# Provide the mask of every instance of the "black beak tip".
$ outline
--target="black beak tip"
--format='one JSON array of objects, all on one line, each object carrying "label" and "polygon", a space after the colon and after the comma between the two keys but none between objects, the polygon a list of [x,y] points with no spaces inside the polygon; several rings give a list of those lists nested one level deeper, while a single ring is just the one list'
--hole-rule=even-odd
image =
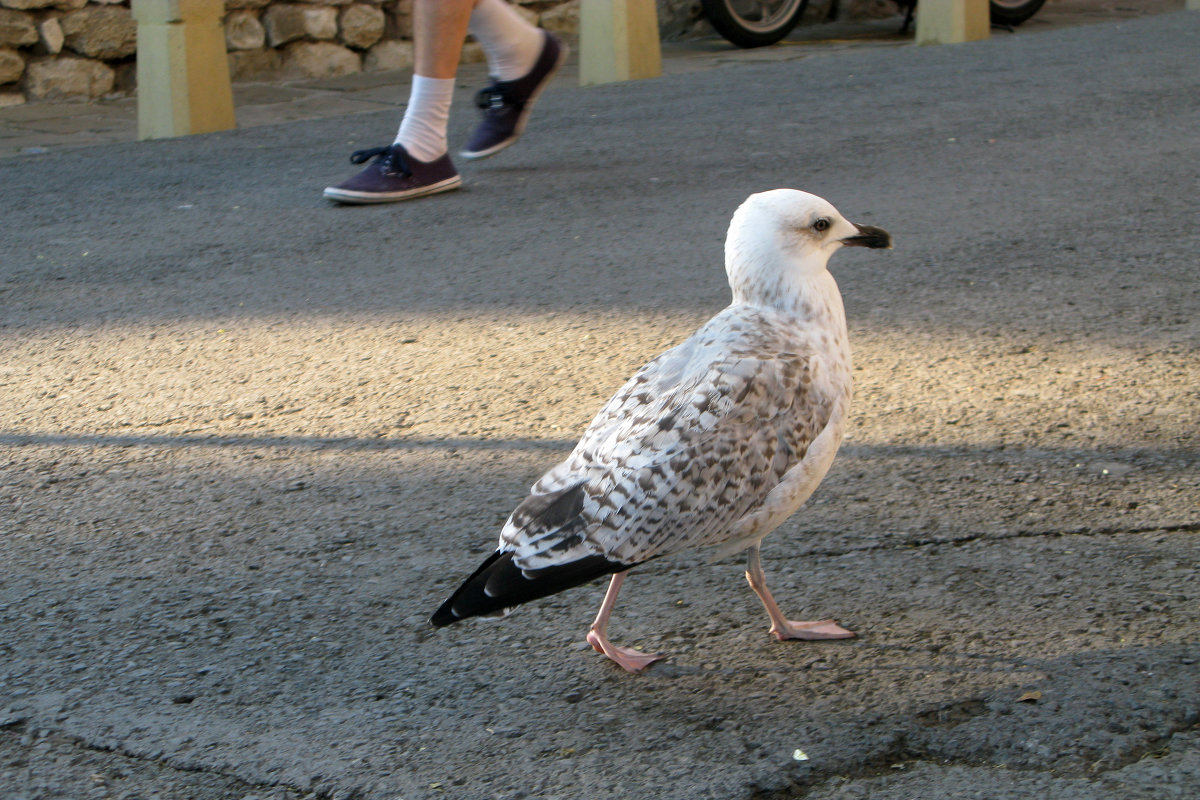
[{"label": "black beak tip", "polygon": [[890,234],[884,229],[874,226],[854,224],[859,233],[842,240],[843,244],[851,246],[861,246],[876,249],[889,249],[893,246]]}]

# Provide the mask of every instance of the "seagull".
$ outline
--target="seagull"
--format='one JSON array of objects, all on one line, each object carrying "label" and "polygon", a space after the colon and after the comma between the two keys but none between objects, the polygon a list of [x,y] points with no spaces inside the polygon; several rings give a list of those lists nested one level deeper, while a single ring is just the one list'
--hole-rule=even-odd
[{"label": "seagull", "polygon": [[823,640],[855,636],[832,620],[795,621],[785,618],[768,589],[760,558],[760,542],[810,497],[830,467],[841,440],[852,395],[851,360],[842,298],[826,263],[843,246],[890,248],[892,239],[884,229],[848,222],[827,200],[792,188],[752,194],[734,213],[725,242],[725,263],[733,302],[683,342],[640,368],[598,413],[568,458],[540,477],[503,525],[497,549],[432,616],[429,623],[440,628],[474,616],[505,616],[517,606],[608,575],[613,577],[586,639],[593,648],[633,674],[664,656],[615,645],[607,637],[608,620],[628,571],[638,564],[690,548],[717,547],[713,560],[748,550],[746,578],[766,609],[776,639]]}]

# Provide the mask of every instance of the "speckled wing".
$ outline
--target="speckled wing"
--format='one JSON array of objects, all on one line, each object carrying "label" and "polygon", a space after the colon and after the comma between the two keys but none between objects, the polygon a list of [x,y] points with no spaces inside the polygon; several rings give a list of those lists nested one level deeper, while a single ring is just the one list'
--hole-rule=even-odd
[{"label": "speckled wing", "polygon": [[[743,516],[754,511],[791,468],[803,459],[809,446],[836,414],[843,414],[850,389],[849,364],[840,364],[795,319],[760,307],[734,306],[719,314],[686,342],[660,355],[636,373],[597,415],[570,456],[533,485],[530,497],[512,514],[501,533],[500,547],[525,574],[599,557],[611,563],[627,566],[686,548],[723,542]],[[565,513],[564,497],[571,497],[571,513]]]}]

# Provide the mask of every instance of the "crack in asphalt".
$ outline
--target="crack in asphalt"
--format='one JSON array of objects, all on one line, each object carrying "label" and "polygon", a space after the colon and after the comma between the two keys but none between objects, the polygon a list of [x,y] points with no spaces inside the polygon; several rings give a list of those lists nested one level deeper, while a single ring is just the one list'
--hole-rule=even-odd
[{"label": "crack in asphalt", "polygon": [[[972,697],[940,707],[913,713],[886,742],[885,746],[860,758],[828,761],[821,767],[804,764],[798,773],[786,775],[783,786],[767,787],[760,784],[750,787],[746,800],[800,800],[814,787],[833,777],[870,779],[894,774],[899,765],[930,764],[936,767],[961,766],[1011,770],[1070,778],[1087,778],[1123,769],[1147,757],[1156,757],[1168,751],[1175,736],[1200,729],[1200,711],[1192,711],[1167,727],[1165,733],[1133,746],[1116,757],[1098,760],[1085,770],[1051,766],[1037,767],[1001,764],[957,756],[941,743],[922,734],[922,729],[952,729],[974,718],[988,715],[987,702],[984,697]],[[114,756],[140,765],[153,766],[184,775],[204,775],[236,783],[244,790],[285,792],[304,800],[353,800],[363,797],[360,787],[306,789],[284,782],[258,781],[198,763],[180,763],[154,755],[90,742],[83,737],[56,730],[43,728],[38,731],[38,739],[54,738],[60,744],[91,753]],[[12,740],[26,736],[28,718],[0,719],[0,737]],[[29,747],[19,741],[18,746]]]},{"label": "crack in asphalt", "polygon": [[1150,739],[1145,744],[1131,746],[1128,752],[1115,759],[1100,759],[1092,764],[1089,773],[1094,774],[1116,771],[1135,763],[1148,756],[1154,757],[1169,747],[1172,739],[1179,734],[1193,731],[1200,730],[1200,712],[1192,711],[1179,722],[1171,724],[1163,736]]},{"label": "crack in asphalt", "polygon": [[[235,783],[243,790],[272,791],[285,791],[305,800],[332,800],[333,792],[305,790],[293,785],[282,782],[265,782],[248,779],[236,774],[197,763],[180,763],[148,753],[141,753],[117,746],[103,745],[91,742],[80,736],[63,731],[39,726],[37,740],[54,739],[58,744],[95,754],[112,756],[144,766],[153,766],[184,775],[203,775]],[[23,748],[32,746],[19,740],[27,735],[28,717],[18,717],[0,721],[0,737],[16,740],[16,746]],[[356,793],[348,794],[342,793],[337,800],[354,800]]]},{"label": "crack in asphalt", "polygon": [[[858,553],[900,549],[913,549],[946,545],[961,545],[976,542],[996,542],[1023,539],[1072,537],[1137,535],[1155,533],[1200,533],[1200,521],[1127,527],[1117,526],[1091,527],[1083,526],[1077,528],[1056,530],[1021,529],[1000,533],[977,532],[942,538],[907,539],[897,542],[879,542],[844,548],[820,550],[814,549],[772,556],[762,555],[765,561],[794,559],[798,555],[808,556],[837,557]],[[820,530],[806,530],[802,533],[807,536],[837,535],[844,531]]]},{"label": "crack in asphalt", "polygon": [[576,441],[537,439],[487,439],[456,437],[427,437],[366,439],[352,436],[340,437],[271,436],[263,437],[217,434],[202,436],[186,433],[178,435],[125,435],[69,433],[25,433],[11,431],[0,433],[0,446],[98,447],[203,448],[251,448],[298,450],[387,451],[400,450],[441,449],[569,451]]},{"label": "crack in asphalt", "polygon": [[[194,431],[177,434],[132,434],[24,432],[9,430],[0,432],[0,446],[53,446],[188,448],[250,448],[308,450],[381,451],[438,449],[560,451],[569,452],[576,444],[576,439],[514,438],[489,438],[454,436],[406,436],[371,438],[352,436],[329,437],[299,436],[196,435]],[[856,444],[848,441],[839,450],[842,459],[873,458],[985,458],[988,463],[1052,459],[1086,459],[1100,457],[1117,460],[1151,460],[1157,462],[1200,463],[1200,451],[1187,448],[1131,447],[1123,448],[1072,448],[1052,449],[1043,447],[1001,448],[965,445]]]},{"label": "crack in asphalt", "polygon": [[[1087,778],[1121,770],[1147,757],[1156,757],[1167,750],[1175,736],[1200,729],[1200,712],[1193,711],[1169,726],[1165,734],[1132,746],[1117,758],[1098,760],[1088,770],[1066,769],[1055,766],[1036,767],[1001,764],[956,756],[934,741],[921,741],[920,733],[903,728],[891,736],[884,747],[858,760],[833,761],[821,767],[805,766],[801,773],[786,776],[785,785],[777,787],[752,786],[746,800],[800,800],[819,784],[833,777],[868,779],[894,774],[897,766],[927,763],[939,768],[958,766],[1007,770],[1048,775],[1063,778]],[[984,698],[972,698],[952,705],[984,707],[980,712],[965,711],[966,717],[941,727],[955,727],[968,719],[987,714]],[[922,715],[931,712],[921,712],[912,718],[920,725]]]}]

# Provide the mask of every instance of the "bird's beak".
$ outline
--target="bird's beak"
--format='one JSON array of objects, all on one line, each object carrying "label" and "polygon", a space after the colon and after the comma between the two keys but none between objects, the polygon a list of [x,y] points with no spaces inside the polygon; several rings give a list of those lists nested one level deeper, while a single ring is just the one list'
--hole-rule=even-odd
[{"label": "bird's beak", "polygon": [[851,246],[861,246],[875,249],[892,247],[892,242],[890,234],[882,228],[866,225],[860,225],[852,223],[860,233],[841,239],[841,244]]}]

